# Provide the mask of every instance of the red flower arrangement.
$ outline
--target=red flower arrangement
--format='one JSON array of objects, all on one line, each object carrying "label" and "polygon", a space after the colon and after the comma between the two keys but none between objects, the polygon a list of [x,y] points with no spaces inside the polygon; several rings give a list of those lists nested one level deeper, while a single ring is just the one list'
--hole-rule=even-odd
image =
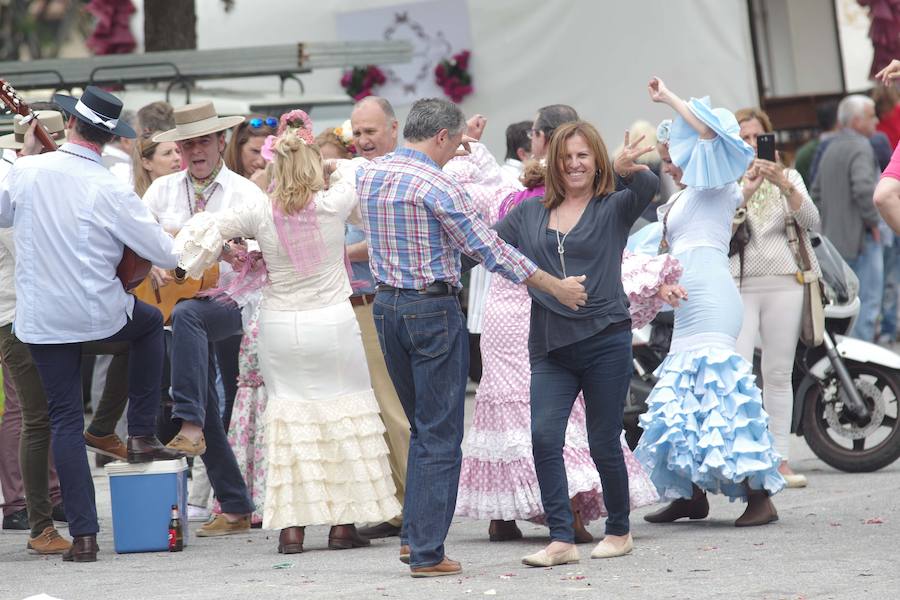
[{"label": "red flower arrangement", "polygon": [[463,98],[473,92],[472,78],[468,70],[470,51],[464,50],[452,56],[449,60],[442,60],[435,68],[435,80],[449,98],[458,104]]},{"label": "red flower arrangement", "polygon": [[385,74],[376,66],[371,65],[364,67],[355,67],[352,69],[344,72],[340,82],[347,94],[357,101],[368,96],[373,95],[373,89],[385,83],[386,79]]}]

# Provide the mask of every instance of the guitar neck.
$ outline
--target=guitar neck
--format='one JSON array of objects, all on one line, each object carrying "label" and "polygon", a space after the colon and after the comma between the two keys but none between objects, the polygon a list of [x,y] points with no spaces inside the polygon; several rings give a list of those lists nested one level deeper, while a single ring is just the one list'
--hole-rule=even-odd
[{"label": "guitar neck", "polygon": [[46,150],[51,151],[57,150],[58,147],[56,143],[50,136],[44,127],[43,127],[38,120],[38,124],[35,128],[35,136],[40,142]]}]

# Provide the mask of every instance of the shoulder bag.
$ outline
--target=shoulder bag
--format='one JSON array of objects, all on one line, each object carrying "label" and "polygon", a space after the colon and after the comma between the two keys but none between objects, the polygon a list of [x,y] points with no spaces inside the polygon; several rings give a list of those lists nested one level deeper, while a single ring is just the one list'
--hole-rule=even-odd
[{"label": "shoulder bag", "polygon": [[821,345],[823,341],[825,325],[824,309],[825,303],[825,298],[818,265],[810,255],[806,241],[807,237],[805,232],[789,209],[785,198],[784,203],[785,218],[784,217],[788,243],[798,268],[796,275],[797,280],[803,287],[804,291],[800,339],[807,347],[815,347]]}]

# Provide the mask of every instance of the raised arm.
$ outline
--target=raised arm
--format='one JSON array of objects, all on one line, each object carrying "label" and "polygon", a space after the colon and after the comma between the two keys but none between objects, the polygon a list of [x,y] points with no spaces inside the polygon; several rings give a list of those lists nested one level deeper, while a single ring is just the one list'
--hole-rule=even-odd
[{"label": "raised arm", "polygon": [[648,91],[652,101],[659,103],[667,104],[693,128],[697,131],[701,139],[712,139],[716,137],[716,133],[708,126],[695,116],[686,102],[666,87],[663,81],[657,77],[653,77],[648,84]]}]

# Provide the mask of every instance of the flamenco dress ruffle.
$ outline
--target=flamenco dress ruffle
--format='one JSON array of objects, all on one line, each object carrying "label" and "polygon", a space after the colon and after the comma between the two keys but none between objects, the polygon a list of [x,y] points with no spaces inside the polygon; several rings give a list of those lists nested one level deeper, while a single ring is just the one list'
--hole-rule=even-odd
[{"label": "flamenco dress ruffle", "polygon": [[692,496],[692,483],[709,492],[725,494],[733,499],[746,497],[745,481],[753,489],[764,489],[773,495],[783,488],[785,482],[777,470],[780,461],[767,428],[768,416],[763,409],[761,399],[750,364],[732,350],[713,347],[670,354],[655,372],[659,382],[647,400],[648,410],[639,419],[644,432],[635,454],[647,470],[661,497],[669,500]]}]

